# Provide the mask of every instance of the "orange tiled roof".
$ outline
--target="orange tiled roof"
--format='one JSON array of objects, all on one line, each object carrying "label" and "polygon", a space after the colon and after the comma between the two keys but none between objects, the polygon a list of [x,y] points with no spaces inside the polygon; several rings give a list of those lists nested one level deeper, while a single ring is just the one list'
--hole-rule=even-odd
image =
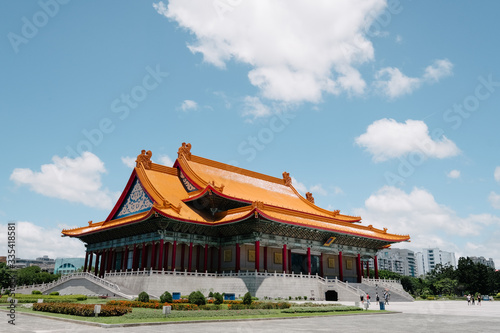
[{"label": "orange tiled roof", "polygon": [[[183,144],[173,168],[152,163],[138,163],[131,176],[127,187],[107,219],[102,222],[89,224],[89,226],[63,231],[63,235],[77,237],[127,224],[141,221],[156,213],[175,220],[211,225],[218,225],[243,220],[257,214],[270,220],[340,233],[350,234],[392,242],[408,241],[410,236],[390,234],[383,230],[352,223],[359,222],[362,218],[340,214],[337,210],[333,212],[319,207],[300,195],[287,180],[278,178],[235,167],[190,154]],[[226,211],[214,221],[208,221],[189,207],[186,203],[202,193],[207,188],[219,195],[250,204],[247,206]],[[127,193],[129,186],[137,178],[153,203],[153,207],[148,211],[119,218],[114,217]],[[186,191],[179,177],[179,171],[198,189],[190,193]]]}]

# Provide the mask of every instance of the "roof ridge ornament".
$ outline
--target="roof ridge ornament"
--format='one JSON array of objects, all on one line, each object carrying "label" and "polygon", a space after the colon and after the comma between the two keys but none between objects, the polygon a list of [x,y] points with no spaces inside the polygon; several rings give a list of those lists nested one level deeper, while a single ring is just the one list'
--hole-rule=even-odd
[{"label": "roof ridge ornament", "polygon": [[340,210],[335,210],[332,212],[334,217],[340,214]]},{"label": "roof ridge ornament", "polygon": [[315,203],[314,197],[313,196],[311,192],[307,192],[306,195],[306,199],[313,204]]},{"label": "roof ridge ornament", "polygon": [[138,167],[142,164],[144,168],[144,169],[148,170],[151,169],[151,161],[152,153],[149,149],[147,152],[143,149],[139,155],[137,156],[136,163],[136,167]]},{"label": "roof ridge ornament", "polygon": [[183,142],[181,146],[178,150],[178,157],[183,156],[188,160],[191,160],[191,152],[190,152],[192,145],[189,143],[187,143]]},{"label": "roof ridge ornament", "polygon": [[285,186],[291,186],[292,184],[292,180],[289,173],[285,171],[282,175],[283,175],[284,183]]}]

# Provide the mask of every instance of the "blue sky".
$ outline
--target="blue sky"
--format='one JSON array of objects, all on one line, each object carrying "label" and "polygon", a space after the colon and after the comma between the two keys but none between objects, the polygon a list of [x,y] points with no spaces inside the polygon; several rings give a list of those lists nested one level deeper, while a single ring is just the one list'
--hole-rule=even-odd
[{"label": "blue sky", "polygon": [[[390,233],[411,234],[412,242],[398,245],[416,250],[434,245],[459,256],[484,256],[500,263],[500,162],[497,157],[500,90],[500,75],[497,15],[500,6],[497,2],[415,1],[339,1],[335,2],[218,0],[212,1],[126,1],[88,2],[45,0],[37,1],[4,1],[0,3],[0,106],[2,157],[0,168],[0,237],[6,240],[6,223],[18,221],[18,255],[27,259],[46,254],[53,256],[82,256],[84,247],[80,241],[60,237],[61,228],[81,226],[105,219],[131,173],[130,165],[142,148],[153,151],[153,161],[170,165],[181,142],[191,142],[194,154],[278,177],[285,171],[290,172],[297,190],[312,192],[319,206],[362,217],[364,224],[388,228]],[[0,241],[0,252],[6,252],[5,242]]]}]

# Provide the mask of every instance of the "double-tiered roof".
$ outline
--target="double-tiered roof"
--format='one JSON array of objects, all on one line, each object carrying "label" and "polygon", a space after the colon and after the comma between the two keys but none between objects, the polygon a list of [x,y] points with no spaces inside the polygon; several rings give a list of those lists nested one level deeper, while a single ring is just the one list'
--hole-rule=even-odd
[{"label": "double-tiered roof", "polygon": [[293,237],[300,237],[320,240],[334,236],[337,243],[352,244],[348,239],[357,239],[359,245],[377,248],[387,246],[393,243],[410,240],[408,235],[399,235],[387,233],[387,229],[379,229],[359,224],[362,218],[341,214],[339,210],[331,211],[316,206],[311,193],[307,193],[306,198],[300,195],[293,186],[290,175],[284,171],[282,179],[243,169],[190,154],[192,145],[183,143],[178,152],[178,157],[172,168],[151,162],[151,151],[143,151],[137,158],[136,165],[122,194],[106,220],[96,223],[89,222],[88,226],[62,231],[64,236],[76,237],[86,242],[94,242],[116,237],[158,229],[173,228],[178,231],[221,236],[229,236],[239,233],[259,231],[268,234],[280,234],[280,228],[294,231]]}]

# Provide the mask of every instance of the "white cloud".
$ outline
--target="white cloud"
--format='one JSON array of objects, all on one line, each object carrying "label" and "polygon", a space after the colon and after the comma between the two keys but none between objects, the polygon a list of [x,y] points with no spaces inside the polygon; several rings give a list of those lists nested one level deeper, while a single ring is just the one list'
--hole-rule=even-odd
[{"label": "white cloud", "polygon": [[401,35],[397,35],[395,39],[395,40],[397,44],[401,44],[403,40],[402,36]]},{"label": "white cloud", "polygon": [[128,156],[124,156],[126,157],[121,157],[121,160],[123,164],[130,168],[134,168],[136,165],[136,158]]},{"label": "white cloud", "polygon": [[446,59],[433,61],[435,62],[426,68],[422,77],[409,77],[403,74],[398,68],[390,67],[383,68],[376,73],[374,85],[376,91],[385,95],[392,99],[405,95],[410,94],[424,83],[432,83],[437,82],[441,79],[452,74],[453,63]]},{"label": "white cloud", "polygon": [[[16,222],[16,257],[27,259],[33,259],[46,255],[51,258],[64,257],[84,257],[85,253],[85,248],[83,243],[77,239],[65,237],[61,237],[61,232],[63,228],[68,228],[70,227],[61,225],[56,228],[47,228],[39,226],[31,222]],[[0,224],[0,239],[7,239],[7,223]],[[0,242],[0,253],[7,253],[6,242]]]},{"label": "white cloud", "polygon": [[498,182],[500,182],[500,166],[499,166],[495,168],[494,175],[494,179]]},{"label": "white cloud", "polygon": [[471,214],[465,217],[460,216],[450,208],[436,202],[432,194],[425,189],[415,188],[409,193],[395,187],[384,186],[366,200],[363,208],[356,210],[356,215],[362,215],[364,225],[371,224],[378,228],[387,227],[390,233],[411,235],[411,248],[422,248],[432,246],[438,246],[445,250],[444,246],[463,247],[451,240],[461,236],[465,241],[469,241],[474,237],[483,237],[482,230],[490,225],[495,229],[500,223],[500,217],[488,214]]},{"label": "white cloud", "polygon": [[159,159],[160,164],[171,167],[173,166],[174,162],[168,155],[161,155],[160,154]]},{"label": "white cloud", "polygon": [[404,75],[399,69],[391,67],[387,67],[378,71],[375,77],[377,81],[376,80],[374,84],[377,90],[386,95],[392,99],[406,94],[410,94],[421,85],[421,80],[417,78],[412,78]]},{"label": "white cloud", "polygon": [[256,97],[248,96],[246,96],[244,100],[244,107],[243,116],[249,116],[253,117],[253,119],[264,117],[266,117],[272,114],[272,112],[270,108],[266,105],[261,102],[260,98]]},{"label": "white cloud", "polygon": [[340,187],[336,186],[334,188],[334,194],[342,194],[344,193],[342,189]]},{"label": "white cloud", "polygon": [[488,199],[492,207],[496,209],[500,209],[500,195],[492,191],[489,196]]},{"label": "white cloud", "polygon": [[192,110],[196,110],[198,109],[198,105],[195,101],[191,100],[184,100],[182,104],[181,105],[181,109],[184,111]]},{"label": "white cloud", "polygon": [[306,192],[311,192],[313,195],[318,194],[324,196],[328,195],[328,193],[323,187],[321,184],[318,184],[308,187],[304,184],[298,181],[293,177],[292,178],[292,184],[295,189],[304,197]]},{"label": "white cloud", "polygon": [[202,53],[204,61],[223,69],[231,59],[251,66],[248,76],[251,83],[259,88],[263,97],[274,100],[288,102],[320,102],[323,93],[337,94],[344,92],[351,94],[363,94],[366,84],[356,67],[374,59],[374,51],[372,43],[366,37],[368,28],[387,5],[385,0],[364,0],[324,1],[311,4],[300,0],[270,1],[261,0],[234,2],[195,0],[170,0],[167,6],[162,2],[153,5],[158,13],[176,22],[195,36],[195,41],[188,46],[193,53]]},{"label": "white cloud", "polygon": [[417,120],[408,120],[404,123],[399,123],[392,119],[380,119],[369,125],[366,132],[355,139],[355,143],[364,148],[372,155],[375,162],[379,162],[413,153],[419,153],[424,158],[445,158],[455,156],[461,152],[454,142],[443,136],[434,140],[429,135],[429,131],[427,126],[423,121]]},{"label": "white cloud", "polygon": [[84,152],[81,156],[74,159],[67,157],[62,157],[54,156],[52,159],[53,163],[42,165],[39,172],[24,168],[16,168],[10,176],[10,180],[14,181],[17,185],[25,185],[29,186],[31,190],[43,195],[73,202],[81,203],[88,206],[104,209],[110,209],[118,197],[119,193],[112,193],[107,189],[102,187],[101,178],[101,174],[106,172],[103,162],[95,155],[89,152]]},{"label": "white cloud", "polygon": [[442,60],[437,60],[431,65],[426,68],[423,76],[423,80],[431,82],[438,82],[441,78],[446,77],[452,75],[453,64],[447,59],[440,59]]},{"label": "white cloud", "polygon": [[451,170],[447,175],[447,177],[451,178],[456,179],[460,177],[461,173],[459,170]]}]

